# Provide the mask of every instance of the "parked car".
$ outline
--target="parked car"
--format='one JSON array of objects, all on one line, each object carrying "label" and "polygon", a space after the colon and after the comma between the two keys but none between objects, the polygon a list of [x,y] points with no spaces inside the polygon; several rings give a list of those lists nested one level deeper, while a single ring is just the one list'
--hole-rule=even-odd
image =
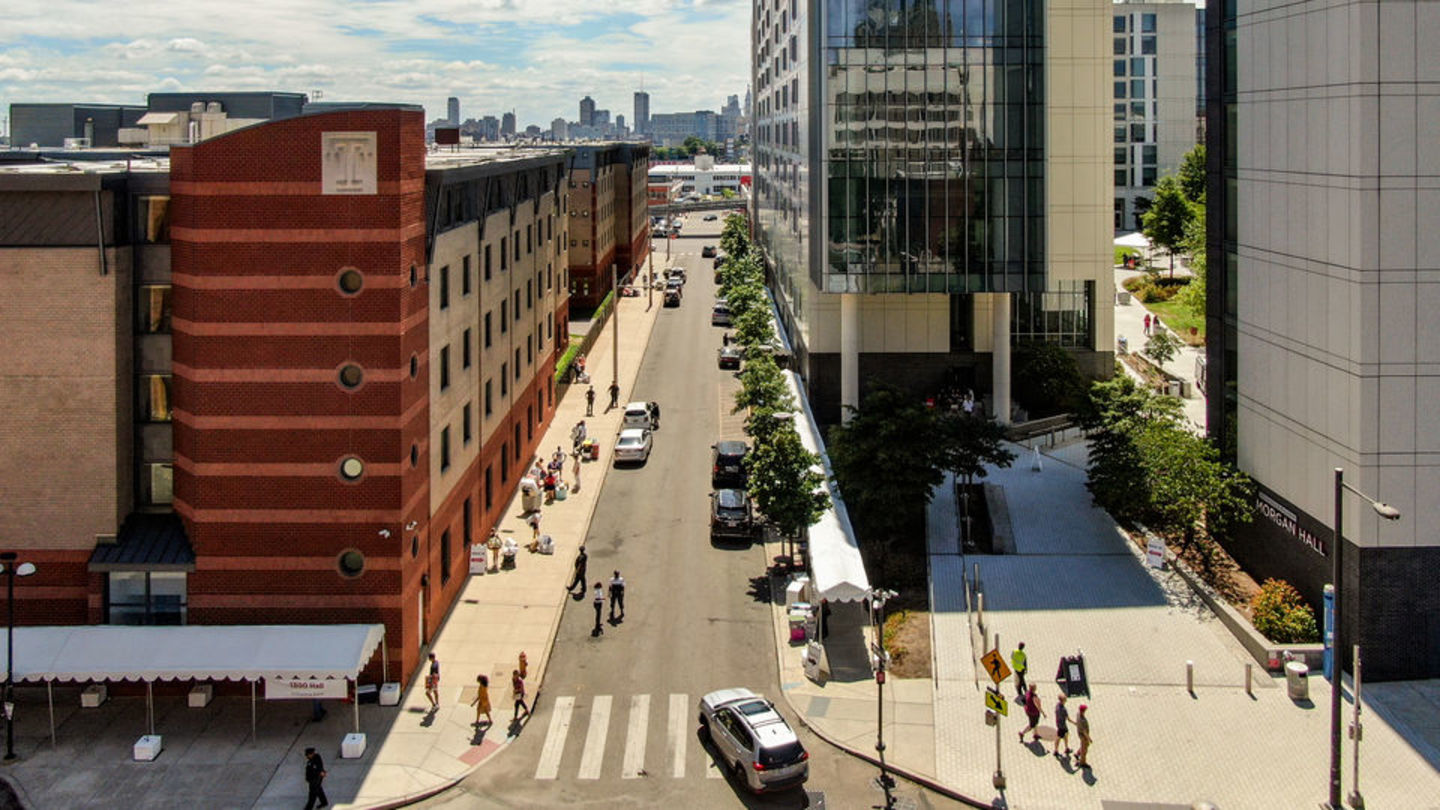
[{"label": "parked car", "polygon": [[704,258],[712,258],[717,256],[717,248],[713,245],[706,245],[702,247],[701,256]]},{"label": "parked car", "polygon": [[745,489],[726,488],[717,490],[711,493],[711,507],[710,530],[712,539],[725,538],[743,540],[750,543],[754,538],[756,529],[751,502]]},{"label": "parked car", "polygon": [[617,465],[623,462],[634,462],[643,463],[647,461],[653,446],[652,432],[648,429],[635,428],[621,430],[613,455],[614,461]]},{"label": "parked car", "polygon": [[704,221],[715,221],[719,218],[716,214],[708,214],[703,217]]},{"label": "parked car", "polygon": [[727,345],[718,350],[718,368],[725,369],[739,370],[741,366],[741,360],[742,354],[740,348],[735,345]]},{"label": "parked car", "polygon": [[793,731],[771,702],[745,688],[730,688],[709,693],[699,700],[699,717],[702,733],[712,741],[722,762],[739,781],[752,791],[759,793],[796,787],[808,780],[808,753]]},{"label": "parked car", "polygon": [[686,271],[680,267],[674,267],[665,271],[665,277],[667,280],[672,279],[678,279],[681,284],[684,284],[687,280]]},{"label": "parked car", "polygon": [[745,442],[736,440],[718,441],[712,448],[712,485],[717,486],[729,485],[744,486],[747,478],[744,463],[749,449]]},{"label": "parked car", "polygon": [[650,403],[644,402],[631,402],[626,404],[622,420],[622,430],[632,428],[653,429],[652,409]]},{"label": "parked car", "polygon": [[683,276],[672,276],[665,281],[667,291],[672,289],[677,290],[682,288],[685,282]]},{"label": "parked car", "polygon": [[680,307],[682,299],[681,289],[677,287],[665,289],[663,304],[666,307]]},{"label": "parked car", "polygon": [[712,325],[721,326],[731,326],[731,314],[727,304],[722,302],[717,302],[712,311]]}]

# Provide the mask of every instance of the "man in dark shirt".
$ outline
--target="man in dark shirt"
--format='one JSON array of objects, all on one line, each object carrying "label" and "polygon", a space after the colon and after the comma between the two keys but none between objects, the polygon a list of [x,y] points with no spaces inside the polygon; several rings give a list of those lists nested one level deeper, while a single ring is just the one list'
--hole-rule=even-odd
[{"label": "man in dark shirt", "polygon": [[327,773],[324,768],[323,760],[313,747],[306,747],[304,755],[306,759],[305,772],[305,779],[309,788],[309,792],[305,810],[312,810],[326,807],[329,803],[323,788],[323,781]]}]

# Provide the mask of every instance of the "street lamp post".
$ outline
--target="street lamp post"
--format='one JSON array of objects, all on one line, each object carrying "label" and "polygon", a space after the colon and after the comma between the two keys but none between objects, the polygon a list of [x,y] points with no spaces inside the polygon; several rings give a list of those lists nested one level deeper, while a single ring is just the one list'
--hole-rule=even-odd
[{"label": "street lamp post", "polygon": [[1341,716],[1343,668],[1341,653],[1344,644],[1342,603],[1343,513],[1343,491],[1347,490],[1369,502],[1376,514],[1388,520],[1398,520],[1402,515],[1397,509],[1373,498],[1345,482],[1343,468],[1335,467],[1334,472],[1334,508],[1333,547],[1331,555],[1333,595],[1331,637],[1329,651],[1332,658],[1330,710],[1330,768],[1327,803],[1323,807],[1327,810],[1342,810],[1341,793]]},{"label": "street lamp post", "polygon": [[16,565],[17,554],[13,552],[2,552],[0,556],[0,565],[7,577],[7,663],[4,693],[4,710],[6,721],[6,750],[4,761],[12,761],[17,758],[14,749],[13,721],[14,717],[13,682],[14,615],[14,576],[31,576],[36,570],[35,564],[27,562]]},{"label": "street lamp post", "polygon": [[885,795],[885,803],[884,807],[888,810],[894,806],[894,798],[891,792],[896,782],[888,773],[885,758],[886,747],[883,738],[883,688],[886,678],[886,670],[889,656],[883,644],[884,622],[884,606],[887,601],[897,595],[894,591],[872,588],[869,593],[873,611],[877,611],[876,640],[873,646],[873,651],[876,662],[877,704],[877,736],[876,749],[879,761],[880,775],[877,781]]}]

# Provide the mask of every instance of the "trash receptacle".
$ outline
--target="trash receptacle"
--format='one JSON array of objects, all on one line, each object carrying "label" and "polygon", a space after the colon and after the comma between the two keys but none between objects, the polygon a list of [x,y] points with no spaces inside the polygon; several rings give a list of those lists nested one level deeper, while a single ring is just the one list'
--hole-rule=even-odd
[{"label": "trash receptacle", "polygon": [[1169,380],[1166,386],[1168,395],[1175,397],[1181,397],[1181,385],[1179,380]]},{"label": "trash receptacle", "polygon": [[1308,666],[1302,661],[1291,661],[1285,664],[1285,670],[1288,694],[1291,699],[1297,701],[1308,700]]},{"label": "trash receptacle", "polygon": [[1186,400],[1194,397],[1192,381],[1183,379],[1179,382],[1180,390],[1180,396]]}]

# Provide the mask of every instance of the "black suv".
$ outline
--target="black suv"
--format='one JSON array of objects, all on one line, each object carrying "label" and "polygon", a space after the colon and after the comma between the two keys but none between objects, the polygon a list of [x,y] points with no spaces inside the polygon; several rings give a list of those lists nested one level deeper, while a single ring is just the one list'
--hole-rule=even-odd
[{"label": "black suv", "polygon": [[744,486],[746,482],[746,473],[744,464],[748,449],[745,442],[736,440],[728,440],[712,445],[712,486]]},{"label": "black suv", "polygon": [[711,493],[711,539],[726,538],[738,539],[748,542],[754,540],[755,526],[751,504],[746,491],[742,489],[721,489]]}]

